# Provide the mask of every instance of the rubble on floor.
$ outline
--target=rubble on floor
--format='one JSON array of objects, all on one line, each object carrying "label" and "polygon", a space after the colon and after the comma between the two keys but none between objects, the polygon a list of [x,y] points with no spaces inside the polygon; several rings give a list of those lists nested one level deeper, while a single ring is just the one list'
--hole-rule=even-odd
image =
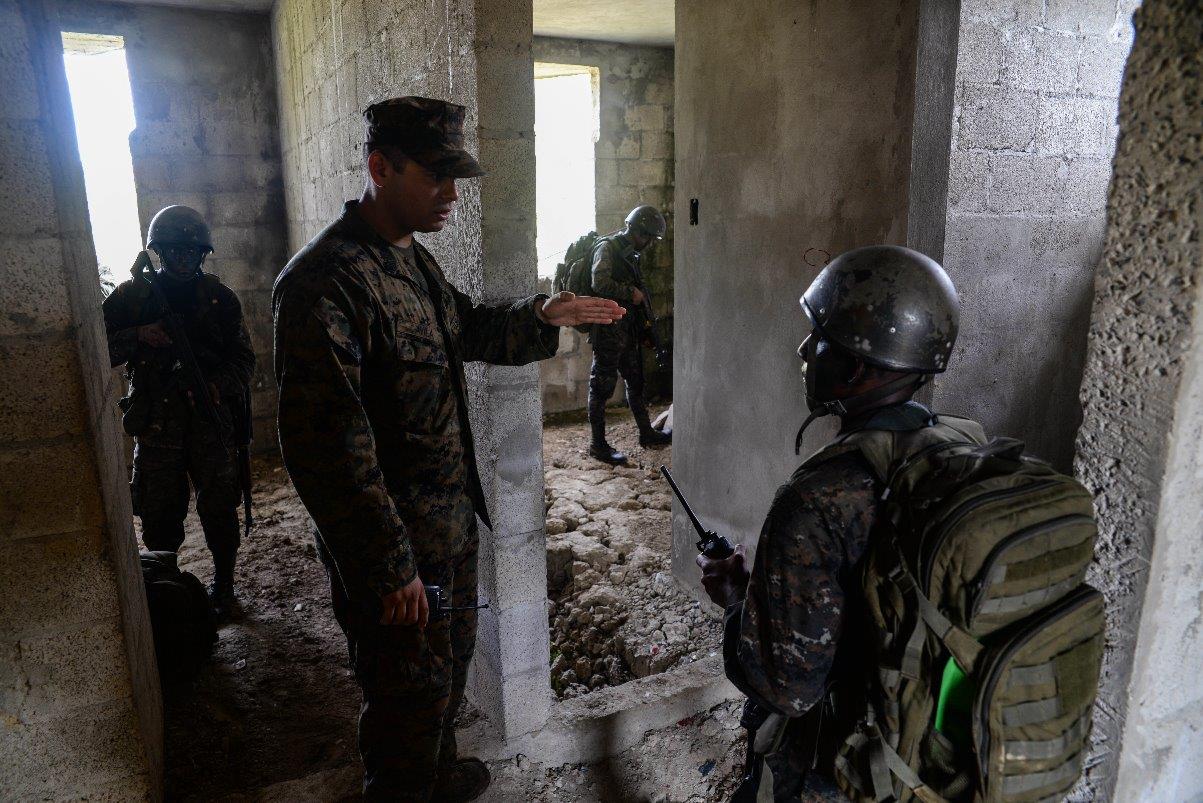
[{"label": "rubble on floor", "polygon": [[[671,574],[671,496],[657,466],[671,463],[671,449],[631,448],[627,466],[609,466],[587,456],[589,433],[586,422],[551,424],[544,429],[545,486],[548,575],[552,653],[552,685],[560,697],[570,697],[664,671],[715,652],[719,646],[720,622],[677,585]],[[620,450],[638,442],[631,417],[611,411],[610,440]]]}]

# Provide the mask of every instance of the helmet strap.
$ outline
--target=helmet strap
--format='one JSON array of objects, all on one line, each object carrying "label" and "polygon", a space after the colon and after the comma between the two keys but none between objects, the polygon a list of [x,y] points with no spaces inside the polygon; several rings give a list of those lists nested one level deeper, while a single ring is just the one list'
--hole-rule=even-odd
[{"label": "helmet strap", "polygon": [[804,433],[811,423],[818,418],[836,414],[842,418],[865,410],[882,400],[904,389],[913,383],[915,392],[928,381],[930,374],[919,374],[918,379],[912,374],[908,374],[877,387],[845,398],[824,402],[811,412],[798,431],[795,441],[795,454],[799,455]]}]

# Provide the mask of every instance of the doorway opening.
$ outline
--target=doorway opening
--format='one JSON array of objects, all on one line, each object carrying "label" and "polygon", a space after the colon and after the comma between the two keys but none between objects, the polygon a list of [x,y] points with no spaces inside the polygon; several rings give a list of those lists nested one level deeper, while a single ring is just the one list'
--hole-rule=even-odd
[{"label": "doorway opening", "polygon": [[106,296],[124,276],[124,271],[142,247],[142,243],[129,138],[136,125],[129,74],[122,36],[62,32],[64,62],[76,127],[77,141],[83,169],[88,208],[102,288]]},{"label": "doorway opening", "polygon": [[553,276],[557,265],[569,246],[579,237],[596,228],[595,147],[600,135],[600,72],[597,67],[537,62],[534,66],[535,107],[537,261],[540,279]]}]

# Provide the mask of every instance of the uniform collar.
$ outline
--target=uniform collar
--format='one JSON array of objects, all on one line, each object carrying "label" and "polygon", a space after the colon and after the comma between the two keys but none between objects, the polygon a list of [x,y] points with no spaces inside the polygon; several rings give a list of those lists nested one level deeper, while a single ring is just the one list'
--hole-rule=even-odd
[{"label": "uniform collar", "polygon": [[385,240],[359,213],[359,200],[350,200],[345,202],[344,209],[339,222],[341,227],[346,235],[370,251],[377,259],[382,269],[390,275],[406,277],[418,281],[423,281],[422,275],[413,255],[419,252],[429,261],[425,250],[414,237],[412,241],[414,250],[402,249]]}]

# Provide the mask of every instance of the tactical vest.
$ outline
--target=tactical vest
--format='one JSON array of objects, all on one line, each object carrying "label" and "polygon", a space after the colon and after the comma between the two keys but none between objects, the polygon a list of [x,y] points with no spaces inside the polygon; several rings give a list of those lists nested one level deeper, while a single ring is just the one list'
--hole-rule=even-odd
[{"label": "tactical vest", "polygon": [[864,612],[873,633],[863,653],[871,657],[856,680],[841,680],[842,720],[855,723],[835,735],[834,775],[842,790],[854,801],[1049,801],[1063,798],[1079,777],[1086,753],[1102,657],[1104,617],[1103,596],[1084,582],[1097,534],[1091,494],[1077,482],[1024,453],[1022,442],[1006,438],[987,439],[979,424],[964,418],[938,415],[930,426],[908,431],[862,430],[839,438],[803,464],[812,469],[843,453],[859,451],[880,480],[883,490],[877,526],[859,570]]}]

